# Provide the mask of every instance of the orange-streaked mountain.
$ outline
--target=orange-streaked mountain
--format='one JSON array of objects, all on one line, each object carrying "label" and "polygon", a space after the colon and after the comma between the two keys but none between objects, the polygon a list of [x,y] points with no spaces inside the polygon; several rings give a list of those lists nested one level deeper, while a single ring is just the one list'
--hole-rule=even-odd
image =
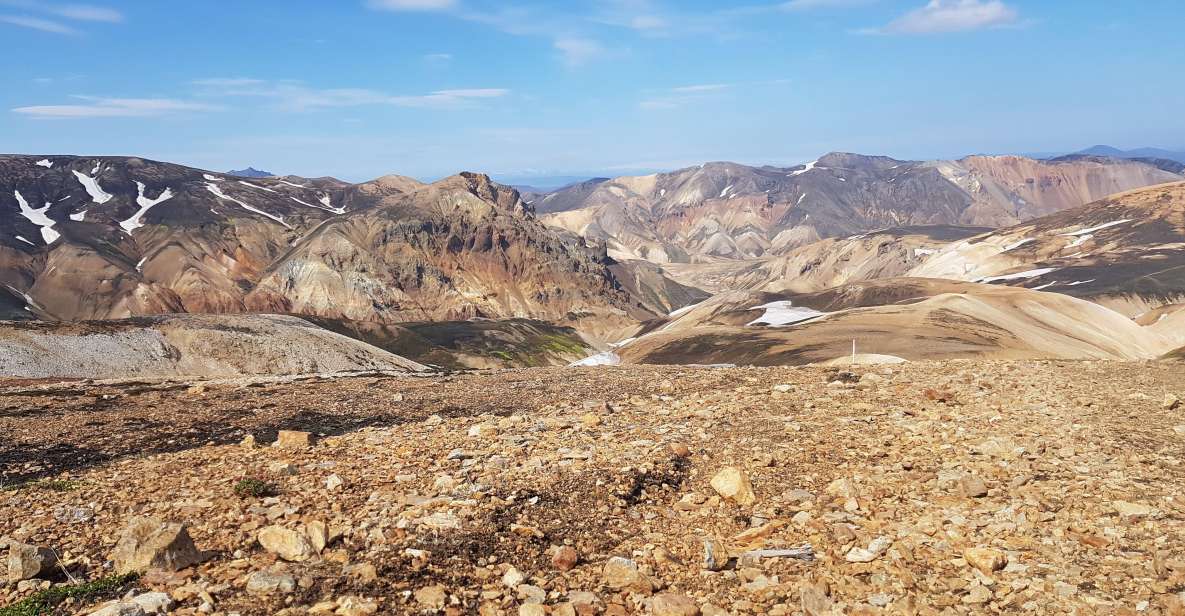
[{"label": "orange-streaked mountain", "polygon": [[0,160],[0,279],[7,313],[26,313],[47,319],[100,319],[162,313],[283,312],[377,322],[450,319],[527,317],[585,325],[590,332],[613,331],[666,312],[696,293],[661,277],[643,276],[661,288],[634,295],[638,277],[631,275],[623,286],[612,270],[632,267],[606,258],[603,252],[542,225],[515,191],[475,174],[461,174],[429,185],[395,175],[354,186],[334,179],[277,178],[244,179],[161,162],[122,157],[2,156]]},{"label": "orange-streaked mountain", "polygon": [[1089,158],[1051,162],[1011,156],[974,156],[956,161],[917,162],[833,152],[812,163],[791,168],[753,167],[730,163],[710,163],[669,173],[584,182],[536,199],[533,203],[545,222],[608,244],[609,256],[672,263],[758,258],[786,252],[822,239],[848,236],[891,227],[918,225],[954,225],[1005,226],[1084,204],[1124,190],[1184,179],[1180,175],[1140,161]]}]

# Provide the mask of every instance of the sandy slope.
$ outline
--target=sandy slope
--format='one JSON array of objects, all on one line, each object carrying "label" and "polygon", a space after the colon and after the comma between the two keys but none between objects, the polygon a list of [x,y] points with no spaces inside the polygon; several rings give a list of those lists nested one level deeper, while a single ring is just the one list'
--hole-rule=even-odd
[{"label": "sandy slope", "polygon": [[[1094,303],[1060,294],[1033,291],[1028,289],[939,280],[896,279],[849,285],[812,294],[770,294],[737,292],[721,294],[663,323],[615,351],[626,363],[724,363],[768,365],[822,362],[849,355],[855,339],[859,352],[896,356],[911,360],[981,357],[1012,358],[1152,359],[1176,347],[1177,338],[1165,329],[1146,328],[1114,311]],[[801,309],[822,312],[825,316],[782,327],[753,326],[764,310],[757,309],[779,299]]]}]

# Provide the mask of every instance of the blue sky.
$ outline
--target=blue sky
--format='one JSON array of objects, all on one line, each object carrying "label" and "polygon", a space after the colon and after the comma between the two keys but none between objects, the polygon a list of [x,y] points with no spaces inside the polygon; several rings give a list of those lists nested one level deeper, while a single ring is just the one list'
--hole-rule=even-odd
[{"label": "blue sky", "polygon": [[1028,0],[570,0],[562,2],[463,0],[311,0],[216,2],[109,1],[100,5],[34,0],[0,0],[4,87],[0,92],[0,152],[138,155],[219,170],[250,165],[282,173],[362,180],[391,172],[429,179],[468,169],[518,181],[550,175],[621,174],[725,159],[754,164],[797,164],[833,149],[923,159],[980,153],[1072,150],[1095,144],[1185,148],[1184,3],[1174,0],[1132,2]]}]

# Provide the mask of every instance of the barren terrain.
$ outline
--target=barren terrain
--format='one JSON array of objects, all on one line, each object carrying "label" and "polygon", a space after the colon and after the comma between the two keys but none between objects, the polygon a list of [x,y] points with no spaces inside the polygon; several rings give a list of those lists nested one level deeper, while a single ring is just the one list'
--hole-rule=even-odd
[{"label": "barren terrain", "polygon": [[[121,596],[104,614],[139,614],[168,605],[174,614],[482,613],[487,614],[907,614],[1027,612],[1041,613],[1180,614],[1185,596],[1185,412],[1175,397],[1185,393],[1185,364],[1173,362],[951,362],[844,369],[815,367],[744,369],[661,368],[539,369],[449,375],[131,383],[11,381],[0,383],[0,544],[50,549],[61,559],[42,578],[0,585],[0,605],[26,606],[44,586],[108,579],[125,569],[140,572],[57,606],[58,613],[88,613]],[[148,568],[127,557],[161,545],[135,540],[158,526],[174,551]],[[284,434],[280,448],[272,445],[281,429],[311,432],[307,446],[300,434]]]}]

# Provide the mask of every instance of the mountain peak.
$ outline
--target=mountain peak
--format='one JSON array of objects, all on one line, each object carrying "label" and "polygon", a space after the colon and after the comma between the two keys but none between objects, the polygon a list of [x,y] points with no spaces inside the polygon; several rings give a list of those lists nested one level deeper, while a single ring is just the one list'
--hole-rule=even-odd
[{"label": "mountain peak", "polygon": [[249,166],[247,168],[240,170],[231,170],[227,172],[228,175],[251,178],[263,178],[276,176],[276,174],[266,171],[259,170]]}]

